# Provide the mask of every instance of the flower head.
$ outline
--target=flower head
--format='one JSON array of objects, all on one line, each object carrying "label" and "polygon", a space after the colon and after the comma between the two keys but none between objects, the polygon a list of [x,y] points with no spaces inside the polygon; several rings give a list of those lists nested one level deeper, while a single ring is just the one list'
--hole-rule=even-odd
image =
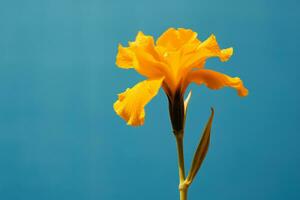
[{"label": "flower head", "polygon": [[[170,112],[176,112],[171,114],[175,119],[171,119],[174,128],[173,121],[182,120],[184,111],[183,104],[183,96],[186,89],[190,83],[203,84],[212,89],[220,89],[224,87],[230,87],[236,89],[239,96],[246,96],[249,92],[244,86],[242,81],[237,77],[232,77],[212,70],[204,69],[206,59],[213,57],[217,57],[223,62],[227,61],[233,53],[233,48],[221,49],[218,44],[214,35],[212,35],[204,41],[200,41],[197,37],[197,33],[189,29],[178,29],[170,28],[159,37],[155,43],[153,36],[144,35],[141,31],[137,35],[135,41],[129,43],[127,48],[119,44],[116,63],[120,68],[129,69],[133,68],[139,73],[147,78],[147,79],[137,84],[119,95],[118,99],[114,104],[114,109],[118,115],[122,117],[129,125],[136,126],[144,124],[145,113],[144,108],[149,101],[156,95],[161,86],[169,98]],[[183,127],[176,127],[179,129]]]}]

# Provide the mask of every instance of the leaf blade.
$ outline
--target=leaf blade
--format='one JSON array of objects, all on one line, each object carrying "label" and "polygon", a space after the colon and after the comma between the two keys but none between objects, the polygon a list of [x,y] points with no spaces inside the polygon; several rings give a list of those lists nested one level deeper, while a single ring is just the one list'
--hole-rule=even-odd
[{"label": "leaf blade", "polygon": [[210,141],[210,136],[212,123],[214,115],[214,110],[215,109],[211,108],[211,114],[209,119],[207,123],[203,133],[201,139],[195,152],[191,167],[191,168],[187,177],[185,181],[188,185],[191,184],[195,177],[202,164],[203,160],[204,160],[208,150]]}]

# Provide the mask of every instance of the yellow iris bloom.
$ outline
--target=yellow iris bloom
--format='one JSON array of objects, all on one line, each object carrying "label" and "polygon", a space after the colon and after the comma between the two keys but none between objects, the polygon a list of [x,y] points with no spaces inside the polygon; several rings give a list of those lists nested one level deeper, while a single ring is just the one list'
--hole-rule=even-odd
[{"label": "yellow iris bloom", "polygon": [[[225,87],[230,87],[236,89],[239,96],[246,96],[248,92],[240,78],[236,77],[232,77],[209,69],[204,69],[206,59],[213,57],[218,57],[223,62],[227,61],[233,54],[233,48],[221,49],[218,44],[214,35],[212,35],[204,41],[200,41],[197,37],[197,33],[189,29],[178,29],[170,28],[161,35],[155,43],[152,36],[144,35],[141,31],[137,35],[135,41],[129,43],[128,47],[124,47],[119,45],[116,59],[116,63],[120,68],[129,69],[133,68],[139,73],[148,79],[137,84],[133,87],[118,95],[118,99],[114,104],[114,109],[118,115],[122,117],[128,125],[137,126],[144,124],[145,112],[144,107],[156,95],[161,87],[163,88],[168,97],[170,105],[170,112],[177,112],[177,114],[172,113],[171,116],[179,115],[178,119],[172,119],[172,122],[183,118],[183,96],[186,89],[190,83],[195,83],[199,85],[203,84],[212,89],[219,89]],[[181,129],[184,127],[174,127],[173,123],[173,129]],[[181,121],[174,124],[183,124]]]}]

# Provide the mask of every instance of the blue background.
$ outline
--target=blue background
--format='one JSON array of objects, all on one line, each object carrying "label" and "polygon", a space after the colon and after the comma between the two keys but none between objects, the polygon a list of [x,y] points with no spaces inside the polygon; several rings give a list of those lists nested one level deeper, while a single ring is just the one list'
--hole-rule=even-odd
[{"label": "blue background", "polygon": [[234,46],[235,54],[229,62],[222,63],[215,59],[208,62],[208,67],[235,76],[240,76],[250,91],[248,98],[240,98],[232,88],[214,91],[192,85],[193,94],[188,115],[185,141],[187,170],[188,169],[202,129],[210,113],[210,106],[214,106],[216,111],[209,152],[201,170],[189,191],[190,199],[272,200],[281,199],[300,199],[300,157],[299,88],[300,2],[295,0],[279,1],[255,0],[248,1],[232,0],[189,1],[135,0],[120,1],[106,0],[27,0],[1,0],[0,8],[0,200],[47,200],[70,199],[74,200],[161,199],[177,199],[178,174],[175,142],[171,132],[167,109],[167,100],[162,90],[146,109],[146,124],[138,128],[128,127],[113,111],[112,106],[118,94],[144,78],[133,71],[119,69],[114,65],[118,42],[124,44],[133,39],[139,30],[156,37],[169,27],[182,27],[194,29],[202,40],[214,33],[222,47]]}]

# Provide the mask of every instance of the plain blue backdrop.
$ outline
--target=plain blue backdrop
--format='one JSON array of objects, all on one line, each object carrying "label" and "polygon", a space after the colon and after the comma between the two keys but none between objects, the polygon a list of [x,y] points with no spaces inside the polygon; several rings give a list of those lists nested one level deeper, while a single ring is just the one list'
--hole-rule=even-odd
[{"label": "plain blue backdrop", "polygon": [[129,127],[113,112],[112,105],[118,94],[144,78],[133,71],[119,69],[114,65],[118,42],[126,45],[128,40],[133,40],[139,30],[157,37],[169,27],[181,27],[194,29],[202,40],[214,33],[222,47],[234,46],[235,54],[229,62],[221,63],[216,58],[208,62],[208,67],[234,76],[240,76],[250,91],[249,97],[241,98],[231,89],[212,91],[204,87],[191,86],[193,94],[188,115],[185,141],[187,169],[189,168],[194,150],[203,127],[210,113],[210,105],[216,109],[209,152],[201,170],[189,191],[189,199],[219,200],[223,199],[238,200],[263,200],[300,199],[300,157],[299,88],[300,2],[295,0],[278,1],[256,0],[247,1],[235,0],[184,1],[158,0],[145,1],[137,0],[116,1],[112,0],[1,0],[0,5],[0,200],[117,200],[122,199],[141,200],[178,200],[177,186],[178,182],[176,150],[168,116],[167,100],[163,91],[146,107],[146,124],[138,128]]}]

